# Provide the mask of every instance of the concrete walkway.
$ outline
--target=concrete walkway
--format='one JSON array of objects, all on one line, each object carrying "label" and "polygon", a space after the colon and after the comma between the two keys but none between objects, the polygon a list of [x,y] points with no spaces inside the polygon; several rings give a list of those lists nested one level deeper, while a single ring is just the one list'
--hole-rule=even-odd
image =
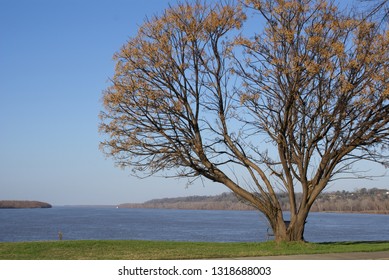
[{"label": "concrete walkway", "polygon": [[296,255],[269,256],[259,257],[236,258],[236,260],[240,260],[244,259],[251,260],[389,260],[389,251],[381,251],[379,252],[365,252],[343,253],[338,253],[318,254]]}]

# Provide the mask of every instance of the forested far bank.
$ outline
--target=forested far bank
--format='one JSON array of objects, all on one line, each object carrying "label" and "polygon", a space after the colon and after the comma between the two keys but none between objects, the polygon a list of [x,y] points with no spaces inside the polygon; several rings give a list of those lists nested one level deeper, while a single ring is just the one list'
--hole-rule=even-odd
[{"label": "forested far bank", "polygon": [[[321,194],[312,207],[311,211],[316,212],[347,212],[374,213],[389,214],[389,190],[376,188],[370,189],[363,188],[351,192],[347,191],[325,192]],[[152,208],[175,209],[210,210],[252,210],[255,208],[240,200],[232,193],[224,193],[216,196],[195,196],[159,199],[150,200],[143,203],[126,203],[118,205],[119,208]],[[285,193],[279,193],[278,196],[280,200],[283,210],[288,211],[290,207],[288,200],[288,195]],[[301,192],[296,195],[301,197]]]},{"label": "forested far bank", "polygon": [[25,201],[17,200],[0,200],[0,209],[3,208],[8,209],[12,209],[17,208],[15,209],[24,208],[50,208],[53,206],[49,204],[49,203],[37,201],[29,201],[23,200]]}]

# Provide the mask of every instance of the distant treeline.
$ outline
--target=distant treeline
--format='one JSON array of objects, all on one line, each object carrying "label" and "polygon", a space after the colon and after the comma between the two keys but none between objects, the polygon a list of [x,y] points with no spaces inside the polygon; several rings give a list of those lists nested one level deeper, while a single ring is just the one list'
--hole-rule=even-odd
[{"label": "distant treeline", "polygon": [[49,204],[44,202],[34,201],[29,201],[11,200],[0,200],[0,208],[5,208],[9,209],[16,208],[50,208],[53,206]]},{"label": "distant treeline", "polygon": [[[362,188],[353,192],[344,191],[328,192],[322,193],[311,208],[311,211],[316,212],[322,211],[331,212],[352,212],[375,213],[382,213],[389,214],[389,190],[385,189],[379,189],[375,188],[371,189]],[[172,198],[156,199],[141,203],[130,203],[120,204],[118,208],[157,208],[180,209],[216,210],[253,210],[254,208],[248,204],[237,198],[236,194],[230,193],[225,193],[215,196],[195,196]],[[279,193],[278,196],[283,210],[289,210],[290,206],[287,193]],[[296,196],[302,196],[299,192]]]},{"label": "distant treeline", "polygon": [[215,196],[195,196],[172,198],[156,199],[152,200],[142,203],[129,203],[121,204],[117,207],[122,208],[157,208],[180,209],[188,209],[211,210],[252,210],[253,208],[239,200],[233,193],[225,193]]}]

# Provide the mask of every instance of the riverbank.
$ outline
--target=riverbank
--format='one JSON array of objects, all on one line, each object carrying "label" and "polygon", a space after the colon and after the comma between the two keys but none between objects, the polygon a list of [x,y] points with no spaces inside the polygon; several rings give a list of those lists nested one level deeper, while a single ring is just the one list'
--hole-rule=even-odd
[{"label": "riverbank", "polygon": [[[350,192],[346,191],[324,192],[319,196],[311,208],[311,212],[357,213],[380,214],[389,214],[389,190],[373,188],[369,190],[365,189],[361,189]],[[141,203],[127,203],[119,204],[118,208],[168,209],[191,210],[255,210],[252,206],[238,198],[234,193],[224,193],[216,196],[194,196],[170,198],[156,199],[151,200]],[[289,198],[286,193],[278,193],[277,196],[281,206],[284,211],[290,211]],[[297,200],[301,197],[302,193],[296,193]]]},{"label": "riverbank", "polygon": [[37,201],[19,200],[0,200],[0,209],[15,209],[34,208],[52,208],[52,205],[48,203],[44,202]]},{"label": "riverbank", "polygon": [[284,243],[277,243],[273,241],[253,243],[255,242],[181,242],[159,241],[125,240],[81,240],[77,241],[56,241],[34,242],[0,242],[0,259],[5,260],[114,260],[153,260],[186,259],[237,259],[241,258],[254,259],[259,258],[270,259],[276,256],[291,256],[287,258],[293,259],[292,255],[299,256],[303,255],[310,259],[309,255],[324,254],[334,254],[338,253],[345,254],[355,252],[385,252],[389,255],[389,241],[355,242],[309,243],[296,242]]}]

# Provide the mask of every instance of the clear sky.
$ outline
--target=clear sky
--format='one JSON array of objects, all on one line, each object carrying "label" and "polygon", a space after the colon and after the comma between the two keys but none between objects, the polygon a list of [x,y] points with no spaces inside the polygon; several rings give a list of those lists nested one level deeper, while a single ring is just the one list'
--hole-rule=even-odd
[{"label": "clear sky", "polygon": [[[186,188],[186,180],[165,179],[156,177],[142,180],[130,176],[128,172],[114,167],[113,161],[105,158],[98,148],[101,137],[98,132],[98,113],[102,109],[100,100],[103,91],[109,84],[108,78],[113,75],[114,65],[112,56],[126,41],[129,36],[133,36],[147,15],[151,16],[167,7],[168,0],[149,0],[145,1],[125,0],[0,0],[0,199],[42,200],[55,205],[80,204],[116,204],[126,202],[139,202],[154,198],[194,195],[212,195],[227,191],[226,187],[206,182],[205,187],[200,183]],[[389,187],[387,176],[376,181],[343,182],[331,189],[353,189],[357,187]]]}]

